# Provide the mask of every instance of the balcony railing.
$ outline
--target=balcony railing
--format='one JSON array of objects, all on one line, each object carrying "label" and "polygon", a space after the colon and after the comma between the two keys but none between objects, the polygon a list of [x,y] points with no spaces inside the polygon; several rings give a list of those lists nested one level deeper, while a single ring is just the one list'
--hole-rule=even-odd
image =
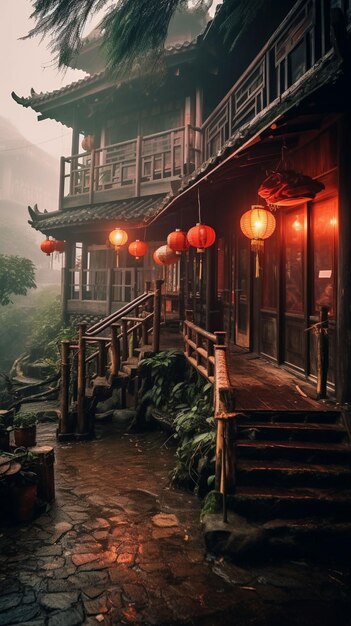
[{"label": "balcony railing", "polygon": [[134,187],[134,195],[139,196],[141,186],[148,183],[181,177],[193,171],[200,163],[200,151],[196,146],[200,144],[195,135],[201,130],[188,125],[155,134],[111,145],[61,159],[61,205],[64,196],[75,196],[88,193],[90,204],[99,192],[128,187]]},{"label": "balcony railing", "polygon": [[[320,59],[327,53],[330,47],[329,20],[329,3],[322,0],[299,0],[254,60],[203,124],[203,161],[213,156],[240,127],[254,119],[260,112],[281,96],[294,84]],[[349,10],[346,14],[349,20]]]}]

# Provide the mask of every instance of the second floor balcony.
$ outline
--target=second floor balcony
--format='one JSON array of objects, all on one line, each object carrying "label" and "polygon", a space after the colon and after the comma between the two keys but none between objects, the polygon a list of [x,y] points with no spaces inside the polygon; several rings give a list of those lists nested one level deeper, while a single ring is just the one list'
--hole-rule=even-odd
[{"label": "second floor balcony", "polygon": [[102,202],[170,191],[172,181],[179,180],[201,164],[201,130],[188,125],[143,137],[139,136],[131,140],[109,145],[73,156],[61,158],[60,189],[60,208],[74,207],[84,203]]}]

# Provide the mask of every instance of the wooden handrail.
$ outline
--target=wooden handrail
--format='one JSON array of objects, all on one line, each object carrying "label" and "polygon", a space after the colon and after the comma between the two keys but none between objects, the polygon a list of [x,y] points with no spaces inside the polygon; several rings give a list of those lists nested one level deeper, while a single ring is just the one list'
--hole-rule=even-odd
[{"label": "wooden handrail", "polygon": [[[226,497],[227,491],[231,492],[235,490],[236,459],[235,450],[236,415],[235,410],[235,390],[231,383],[228,365],[228,348],[226,342],[226,333],[222,331],[211,333],[193,323],[193,311],[187,311],[183,329],[185,348],[185,356],[188,362],[205,378],[214,385],[214,415],[216,423],[216,466],[215,470],[216,488],[223,495],[223,520],[227,521]],[[206,341],[206,347],[200,344],[202,340]]]},{"label": "wooden handrail", "polygon": [[113,323],[115,323],[123,317],[129,312],[133,310],[137,305],[142,304],[153,298],[153,293],[144,292],[144,293],[137,297],[131,302],[126,304],[122,307],[94,325],[87,330],[86,334],[92,336],[103,330],[107,328]]}]

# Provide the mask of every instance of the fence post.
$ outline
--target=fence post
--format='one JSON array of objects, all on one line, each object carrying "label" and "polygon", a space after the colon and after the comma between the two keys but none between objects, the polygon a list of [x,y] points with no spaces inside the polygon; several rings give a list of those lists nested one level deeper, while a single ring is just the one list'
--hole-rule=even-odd
[{"label": "fence post", "polygon": [[61,342],[61,382],[60,405],[60,410],[61,414],[58,435],[58,439],[64,438],[69,432],[69,392],[70,378],[69,355],[70,340],[65,340]]},{"label": "fence post", "polygon": [[105,354],[106,356],[105,349],[105,342],[103,341],[99,341],[98,346],[98,369],[97,373],[99,377],[104,377],[106,373],[106,361]]},{"label": "fence post", "polygon": [[160,344],[160,331],[161,313],[162,293],[161,289],[164,281],[159,279],[155,281],[154,302],[153,332],[152,352],[159,352]]},{"label": "fence post", "polygon": [[88,436],[88,422],[85,410],[85,392],[86,378],[85,374],[86,370],[86,342],[84,337],[86,332],[87,326],[87,322],[82,322],[78,324],[79,337],[78,335],[78,363],[77,386],[77,427],[78,435],[82,438]]},{"label": "fence post", "polygon": [[91,153],[90,177],[89,196],[89,204],[93,204],[94,198],[94,194],[95,174],[95,150],[92,150]]},{"label": "fence post", "polygon": [[325,399],[327,396],[327,380],[329,360],[329,346],[328,323],[328,314],[329,308],[326,306],[322,306],[320,310],[320,320],[319,331],[317,335],[317,399]]},{"label": "fence post", "polygon": [[144,346],[148,344],[148,339],[147,324],[147,320],[143,320],[142,325],[142,345]]},{"label": "fence post", "polygon": [[111,377],[117,377],[120,369],[120,344],[119,340],[117,336],[117,331],[120,325],[116,324],[112,324],[111,327]]},{"label": "fence post", "polygon": [[128,358],[129,353],[128,346],[128,333],[127,335],[128,325],[127,320],[126,320],[122,318],[121,320],[122,334],[122,358],[125,362]]}]

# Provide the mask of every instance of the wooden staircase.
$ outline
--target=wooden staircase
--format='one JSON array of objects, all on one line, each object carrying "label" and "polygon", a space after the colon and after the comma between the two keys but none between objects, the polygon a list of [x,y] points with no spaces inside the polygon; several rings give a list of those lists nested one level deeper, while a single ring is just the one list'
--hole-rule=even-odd
[{"label": "wooden staircase", "polygon": [[59,440],[75,439],[86,439],[94,435],[94,415],[96,403],[100,398],[108,395],[114,388],[121,388],[121,406],[126,407],[127,384],[135,375],[138,360],[135,356],[142,346],[144,351],[149,346],[150,351],[159,352],[161,318],[162,280],[156,280],[154,290],[151,290],[151,283],[146,284],[145,292],[123,307],[89,328],[85,322],[78,323],[78,341],[73,343],[67,340],[61,342],[61,372],[60,421],[57,435]]},{"label": "wooden staircase", "polygon": [[296,520],[310,518],[318,522],[318,518],[329,518],[337,522],[350,520],[351,508],[351,446],[341,412],[335,411],[252,411],[237,416],[236,457],[236,483],[235,494],[231,499],[231,507],[238,513],[249,519],[260,520],[285,519]]}]

